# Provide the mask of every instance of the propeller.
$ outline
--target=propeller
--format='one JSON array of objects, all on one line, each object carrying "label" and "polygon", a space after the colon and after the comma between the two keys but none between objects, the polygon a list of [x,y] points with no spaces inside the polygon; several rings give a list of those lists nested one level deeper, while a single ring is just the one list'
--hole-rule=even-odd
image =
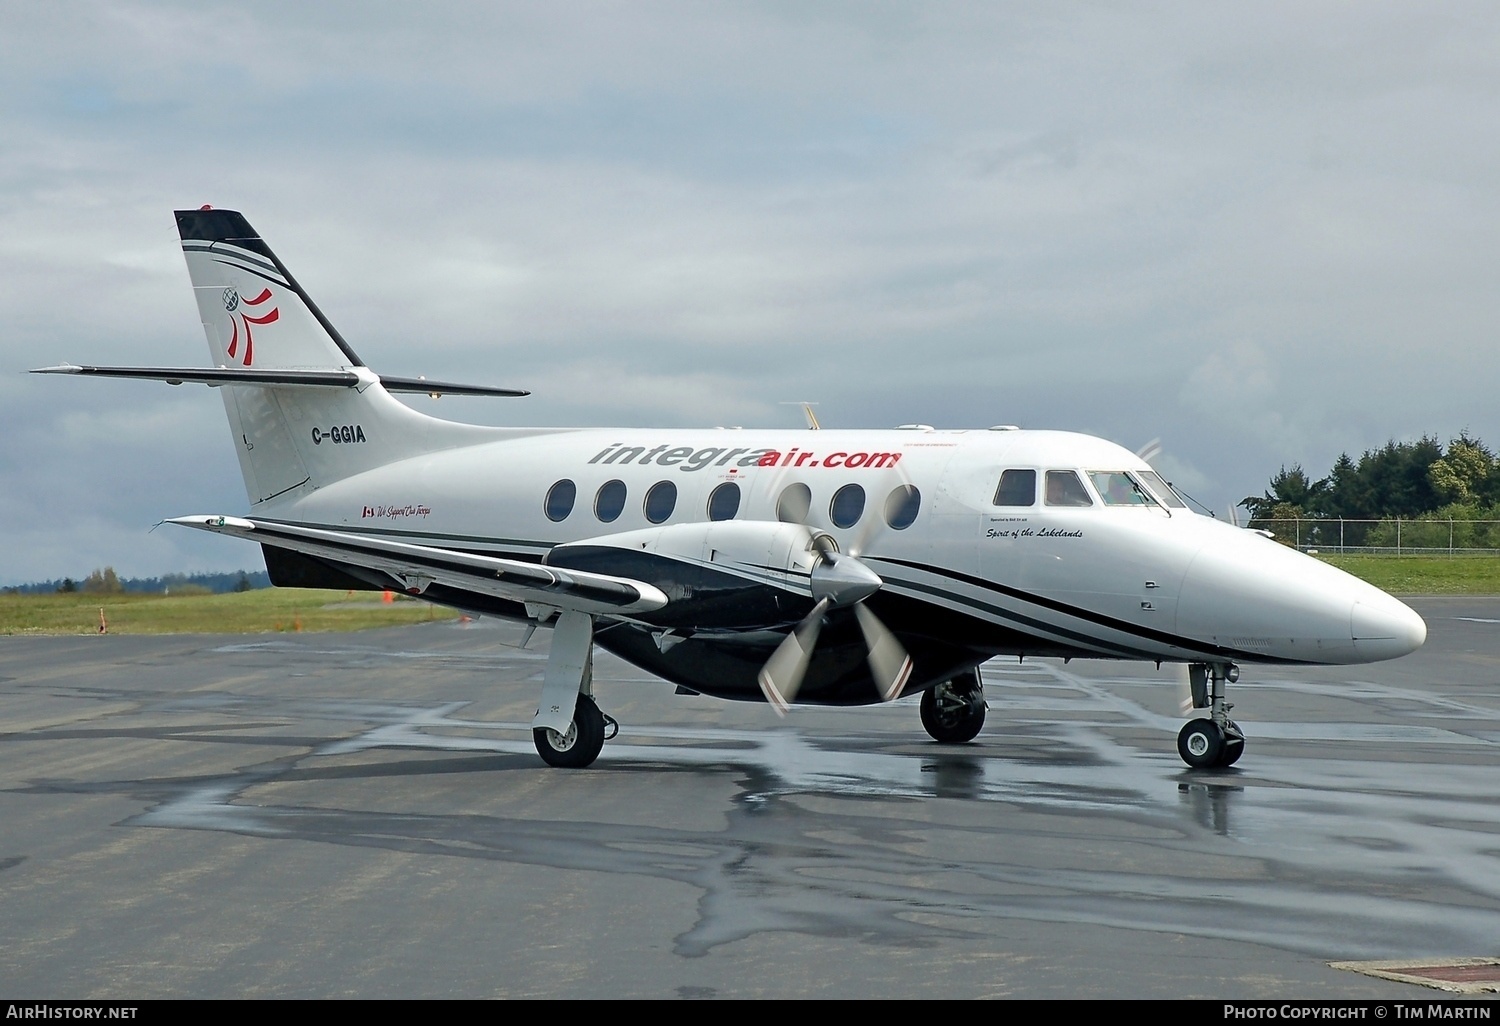
[{"label": "propeller", "polygon": [[1185,663],[1173,663],[1179,702],[1179,713],[1184,716],[1190,714],[1194,708],[1189,664]]},{"label": "propeller", "polygon": [[1136,455],[1148,464],[1154,466],[1154,461],[1165,451],[1160,437],[1149,440],[1136,451]]},{"label": "propeller", "polygon": [[[760,671],[757,679],[768,702],[779,715],[785,716],[806,675],[825,617],[833,607],[852,607],[865,641],[870,672],[883,702],[898,698],[912,674],[913,662],[894,634],[863,602],[883,586],[881,578],[858,558],[887,527],[885,511],[878,507],[865,509],[844,554],[821,547],[821,557],[812,570],[810,583],[815,606],[789,633]],[[795,521],[822,535],[829,527],[818,523],[823,517],[797,495],[785,510],[780,508],[788,469],[783,467],[768,482],[768,494],[777,497],[779,518]],[[907,495],[916,490],[899,464],[880,477],[895,473]],[[888,496],[881,501],[890,503],[894,496]],[[884,489],[871,489],[879,495]]]},{"label": "propeller", "polygon": [[852,607],[864,637],[871,673],[883,701],[890,701],[899,696],[910,677],[914,664],[894,634],[863,603],[883,585],[880,577],[854,557],[825,551],[810,574],[811,591],[817,602],[776,649],[758,674],[758,682],[770,706],[784,717],[804,680],[826,615],[834,607]]}]

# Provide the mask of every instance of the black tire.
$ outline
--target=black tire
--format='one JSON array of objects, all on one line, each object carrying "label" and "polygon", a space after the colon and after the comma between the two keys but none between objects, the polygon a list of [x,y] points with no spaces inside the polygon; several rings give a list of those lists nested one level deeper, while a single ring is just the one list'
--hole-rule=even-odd
[{"label": "black tire", "polygon": [[535,746],[540,756],[548,765],[559,768],[584,768],[592,764],[601,752],[605,739],[605,718],[591,697],[580,694],[576,704],[572,727],[565,735],[548,728],[535,728],[533,732]]},{"label": "black tire", "polygon": [[1226,740],[1217,765],[1221,767],[1228,768],[1238,762],[1244,751],[1245,743],[1243,739]]},{"label": "black tire", "polygon": [[982,701],[967,702],[959,709],[945,710],[939,707],[934,688],[923,692],[920,702],[920,717],[924,728],[933,739],[941,743],[954,744],[965,743],[974,739],[983,727],[986,709]]},{"label": "black tire", "polygon": [[1224,737],[1218,726],[1210,719],[1194,719],[1184,726],[1178,736],[1178,748],[1181,759],[1190,767],[1197,769],[1211,768],[1222,765],[1220,761],[1225,749]]}]

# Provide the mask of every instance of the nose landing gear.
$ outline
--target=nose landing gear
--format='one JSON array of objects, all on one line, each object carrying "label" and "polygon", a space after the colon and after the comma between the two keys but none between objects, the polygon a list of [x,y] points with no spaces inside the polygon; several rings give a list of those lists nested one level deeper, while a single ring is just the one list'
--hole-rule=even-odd
[{"label": "nose landing gear", "polygon": [[1178,751],[1184,762],[1193,769],[1226,768],[1235,764],[1244,752],[1245,736],[1236,723],[1227,716],[1233,705],[1225,700],[1225,684],[1239,680],[1239,668],[1233,663],[1195,664],[1188,666],[1194,709],[1209,709],[1209,717],[1191,720],[1178,734]]},{"label": "nose landing gear", "polygon": [[978,734],[983,725],[987,706],[984,699],[982,683],[976,670],[971,670],[939,684],[921,694],[920,713],[922,724],[932,738],[943,743],[956,744],[968,742]]}]

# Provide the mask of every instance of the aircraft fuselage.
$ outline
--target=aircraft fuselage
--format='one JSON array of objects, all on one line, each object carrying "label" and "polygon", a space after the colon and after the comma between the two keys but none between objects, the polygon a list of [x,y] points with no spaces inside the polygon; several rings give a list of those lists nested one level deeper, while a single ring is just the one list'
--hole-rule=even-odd
[{"label": "aircraft fuselage", "polygon": [[[710,695],[759,699],[754,675],[787,628],[810,610],[813,600],[661,549],[620,540],[716,519],[767,522],[797,519],[827,534],[880,576],[884,587],[867,602],[907,646],[916,667],[907,690],[918,690],[996,655],[1090,657],[1183,662],[1357,663],[1397,657],[1421,645],[1426,626],[1407,606],[1349,575],[1265,537],[1159,501],[1112,501],[1101,488],[1127,474],[1139,485],[1152,471],[1140,458],[1114,443],[1077,433],[1015,430],[771,431],[495,429],[494,440],[421,455],[353,474],[309,493],[257,504],[254,516],[510,558],[564,560],[560,565],[652,581],[673,599],[666,611],[598,632],[597,643],[678,684]],[[857,704],[874,700],[865,669],[865,647],[847,611],[834,610],[799,700]],[[316,460],[338,461],[376,435],[358,423],[319,427]],[[1001,495],[1004,472],[1032,473],[1030,493]],[[1072,476],[1069,495],[1048,495],[1049,474]],[[716,607],[738,619],[714,628]]]}]

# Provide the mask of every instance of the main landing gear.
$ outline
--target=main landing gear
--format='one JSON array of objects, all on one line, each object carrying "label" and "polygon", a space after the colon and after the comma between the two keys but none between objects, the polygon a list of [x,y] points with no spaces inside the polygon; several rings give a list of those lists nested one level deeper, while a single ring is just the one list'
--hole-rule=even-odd
[{"label": "main landing gear", "polygon": [[618,734],[618,722],[600,711],[592,695],[592,655],[593,621],[589,615],[575,611],[564,611],[559,616],[554,630],[539,706],[532,723],[534,744],[543,761],[552,767],[578,769],[591,765],[601,752],[604,743]]},{"label": "main landing gear", "polygon": [[548,765],[560,768],[584,768],[592,764],[599,755],[606,740],[611,739],[618,733],[618,722],[600,711],[591,695],[579,693],[572,722],[566,732],[561,733],[549,727],[538,727],[533,730],[534,742],[537,752]]},{"label": "main landing gear", "polygon": [[1209,717],[1193,719],[1183,727],[1178,736],[1178,751],[1184,762],[1193,769],[1226,768],[1235,764],[1244,752],[1245,736],[1236,723],[1227,716],[1232,705],[1225,700],[1225,683],[1235,683],[1240,676],[1238,667],[1231,663],[1189,664],[1189,678],[1194,709],[1209,709]]},{"label": "main landing gear", "polygon": [[922,724],[931,737],[939,742],[954,744],[967,742],[976,737],[985,722],[986,708],[982,685],[977,670],[972,670],[939,684],[923,693],[920,702],[920,713]]}]

